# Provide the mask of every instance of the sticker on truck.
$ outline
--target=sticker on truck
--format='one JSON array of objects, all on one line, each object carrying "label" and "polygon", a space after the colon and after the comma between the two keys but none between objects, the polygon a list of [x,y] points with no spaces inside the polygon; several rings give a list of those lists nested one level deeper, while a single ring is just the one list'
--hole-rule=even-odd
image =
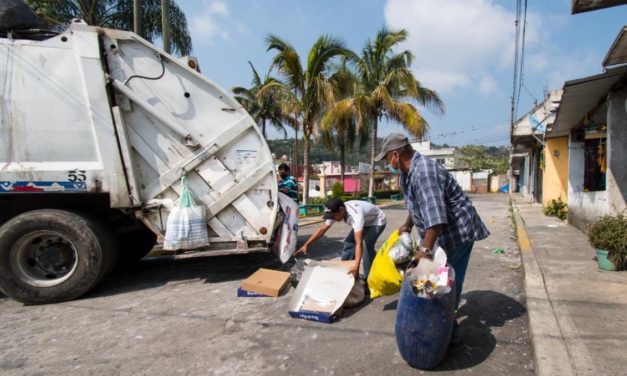
[{"label": "sticker on truck", "polygon": [[0,193],[34,193],[57,192],[82,192],[87,191],[87,187],[86,182],[56,181],[18,181],[14,182],[8,181],[0,181]]}]

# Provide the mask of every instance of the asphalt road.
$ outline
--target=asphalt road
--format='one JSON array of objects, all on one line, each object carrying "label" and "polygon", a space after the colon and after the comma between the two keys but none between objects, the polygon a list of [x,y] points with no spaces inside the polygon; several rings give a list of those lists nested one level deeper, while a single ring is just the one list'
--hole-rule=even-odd
[{"label": "asphalt road", "polygon": [[[529,337],[519,253],[515,244],[506,195],[480,195],[471,197],[492,234],[487,240],[476,243],[471,259],[459,313],[464,343],[451,349],[437,370],[423,371],[410,368],[399,355],[395,341],[394,326],[397,295],[376,299],[345,312],[341,320],[330,325],[290,318],[286,308],[294,290],[278,298],[236,298],[236,290],[242,280],[260,267],[289,269],[290,265],[280,265],[273,256],[264,254],[201,258],[178,260],[159,258],[144,260],[132,271],[107,277],[97,289],[81,299],[61,304],[38,306],[26,306],[0,296],[0,372],[4,375],[141,375],[145,374],[234,375],[284,374],[288,375],[409,375],[436,372],[443,375],[473,372],[484,375],[528,375],[533,373],[532,350]],[[324,259],[338,257],[343,237],[350,227],[338,223],[312,249],[311,257]],[[406,213],[402,205],[385,208],[388,226],[379,243],[404,220]],[[317,225],[301,227],[299,241],[304,241]],[[497,246],[505,249],[503,254],[492,253]]]}]

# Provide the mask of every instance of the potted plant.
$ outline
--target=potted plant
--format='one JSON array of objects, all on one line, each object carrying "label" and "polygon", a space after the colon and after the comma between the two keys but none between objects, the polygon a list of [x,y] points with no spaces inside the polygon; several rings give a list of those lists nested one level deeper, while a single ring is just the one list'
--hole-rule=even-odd
[{"label": "potted plant", "polygon": [[597,260],[601,269],[606,270],[618,270],[627,269],[627,218],[623,214],[616,216],[611,216],[607,215],[602,217],[589,228],[588,235],[590,242],[597,250]]}]

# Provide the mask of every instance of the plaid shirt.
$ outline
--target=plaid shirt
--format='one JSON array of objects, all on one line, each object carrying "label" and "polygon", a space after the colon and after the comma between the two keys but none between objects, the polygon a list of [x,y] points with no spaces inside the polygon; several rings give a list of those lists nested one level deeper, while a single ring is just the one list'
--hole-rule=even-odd
[{"label": "plaid shirt", "polygon": [[477,213],[470,200],[449,172],[441,165],[432,159],[415,152],[410,170],[407,174],[403,173],[401,179],[407,207],[414,224],[417,228],[420,235],[423,239],[426,229],[442,223],[444,227],[438,238],[438,244],[447,251],[455,249],[465,243],[484,239],[489,236],[489,232]]}]

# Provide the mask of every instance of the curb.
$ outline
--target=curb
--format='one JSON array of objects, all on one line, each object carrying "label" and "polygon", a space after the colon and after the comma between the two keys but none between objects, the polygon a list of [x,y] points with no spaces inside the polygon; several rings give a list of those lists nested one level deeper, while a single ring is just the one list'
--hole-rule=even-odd
[{"label": "curb", "polygon": [[557,375],[575,375],[569,352],[560,327],[556,313],[553,308],[553,304],[548,294],[543,274],[535,256],[533,247],[526,231],[525,224],[513,199],[511,203],[516,230],[517,240],[520,250],[524,274],[524,288],[529,324],[529,329],[533,347],[536,375],[542,376]]}]

